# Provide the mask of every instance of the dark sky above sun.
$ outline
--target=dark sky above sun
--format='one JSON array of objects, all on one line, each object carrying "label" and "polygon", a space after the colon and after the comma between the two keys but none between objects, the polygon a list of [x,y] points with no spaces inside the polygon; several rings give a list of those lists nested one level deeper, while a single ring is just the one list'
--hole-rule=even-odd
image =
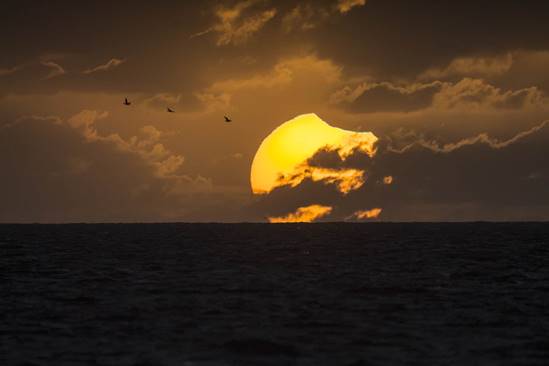
[{"label": "dark sky above sun", "polygon": [[[266,216],[283,216],[312,205],[329,206],[321,220],[357,219],[357,212],[381,207],[380,220],[549,220],[549,103],[549,1],[411,1],[407,0],[245,1],[3,1],[0,18],[0,222],[149,221],[265,221]],[[250,188],[250,166],[263,139],[280,124],[304,113],[314,113],[331,125],[353,131],[371,131],[380,139],[375,157],[357,150],[344,160],[334,151],[320,150],[306,162],[309,168],[365,171],[364,185],[344,195],[328,181],[305,179],[295,187],[281,185],[267,195],[253,195]],[[231,115],[233,122],[225,124],[223,115]],[[127,96],[132,106],[122,103]],[[167,106],[177,113],[166,113]]]}]

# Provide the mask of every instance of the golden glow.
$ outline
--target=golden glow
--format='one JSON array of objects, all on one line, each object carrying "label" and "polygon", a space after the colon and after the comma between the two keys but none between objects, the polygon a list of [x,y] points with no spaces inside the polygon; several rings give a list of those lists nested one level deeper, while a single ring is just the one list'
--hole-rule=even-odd
[{"label": "golden glow", "polygon": [[341,170],[302,165],[296,168],[296,172],[294,175],[286,177],[281,177],[277,182],[279,186],[289,185],[292,187],[299,185],[304,179],[308,178],[314,181],[323,181],[329,184],[336,184],[338,190],[344,194],[346,194],[353,190],[360,188],[364,183],[364,171],[355,169],[339,169]]},{"label": "golden glow", "polygon": [[382,209],[380,208],[374,208],[370,210],[360,210],[353,213],[350,218],[352,218],[360,220],[373,219],[378,218],[382,211]]},{"label": "golden glow", "polygon": [[349,169],[330,169],[310,166],[307,161],[322,149],[336,151],[341,159],[344,160],[357,150],[372,156],[375,154],[375,145],[377,138],[372,132],[355,132],[333,127],[319,118],[316,114],[304,114],[284,123],[278,127],[268,136],[264,140],[255,155],[251,169],[251,185],[253,193],[258,194],[268,193],[277,187],[288,185],[294,187],[300,184],[304,179],[309,178],[315,181],[322,181],[327,184],[335,184],[340,192],[345,193],[358,188],[364,184],[365,174],[363,170]]},{"label": "golden glow", "polygon": [[311,206],[302,207],[298,208],[295,213],[289,213],[288,215],[279,217],[268,217],[269,223],[290,223],[307,222],[311,222],[317,219],[327,215],[332,211],[332,207],[328,206],[316,205],[309,205]]},{"label": "golden glow", "polygon": [[387,185],[388,185],[392,184],[394,179],[393,178],[392,176],[385,176],[383,179],[383,183]]}]

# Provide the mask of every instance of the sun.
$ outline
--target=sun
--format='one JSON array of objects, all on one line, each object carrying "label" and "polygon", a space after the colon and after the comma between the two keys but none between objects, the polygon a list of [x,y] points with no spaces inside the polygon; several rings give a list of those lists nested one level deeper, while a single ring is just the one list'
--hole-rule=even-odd
[{"label": "sun", "polygon": [[378,139],[372,132],[358,132],[345,130],[331,126],[312,113],[298,116],[280,125],[264,139],[256,153],[252,163],[250,177],[252,192],[256,194],[267,194],[277,187],[287,185],[296,186],[303,180],[307,178],[317,181],[322,181],[335,184],[342,193],[346,193],[361,186],[365,179],[363,171],[354,169],[327,169],[308,165],[308,160],[316,154],[320,149],[326,149],[337,152],[342,160],[346,159],[349,155],[358,150],[371,156],[375,155],[375,145]]}]

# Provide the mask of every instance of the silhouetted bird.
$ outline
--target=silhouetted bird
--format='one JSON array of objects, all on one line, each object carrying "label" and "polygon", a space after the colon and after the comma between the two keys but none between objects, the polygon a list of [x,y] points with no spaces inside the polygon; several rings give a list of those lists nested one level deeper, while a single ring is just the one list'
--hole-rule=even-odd
[{"label": "silhouetted bird", "polygon": [[127,106],[131,105],[131,101],[130,103],[126,97],[123,104]]},{"label": "silhouetted bird", "polygon": [[172,108],[167,107],[167,112],[170,113],[175,113],[175,110],[170,109]]},{"label": "silhouetted bird", "polygon": [[232,119],[230,117],[226,116],[224,116],[225,122],[226,122],[229,123],[227,122],[232,122]]}]

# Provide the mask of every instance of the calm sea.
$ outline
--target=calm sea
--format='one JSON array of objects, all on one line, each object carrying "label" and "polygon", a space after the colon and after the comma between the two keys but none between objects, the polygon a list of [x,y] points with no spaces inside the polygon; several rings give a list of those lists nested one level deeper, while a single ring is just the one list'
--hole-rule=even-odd
[{"label": "calm sea", "polygon": [[249,224],[17,225],[0,225],[0,365],[316,365],[549,365],[549,223],[376,224],[303,224],[283,225]]}]

